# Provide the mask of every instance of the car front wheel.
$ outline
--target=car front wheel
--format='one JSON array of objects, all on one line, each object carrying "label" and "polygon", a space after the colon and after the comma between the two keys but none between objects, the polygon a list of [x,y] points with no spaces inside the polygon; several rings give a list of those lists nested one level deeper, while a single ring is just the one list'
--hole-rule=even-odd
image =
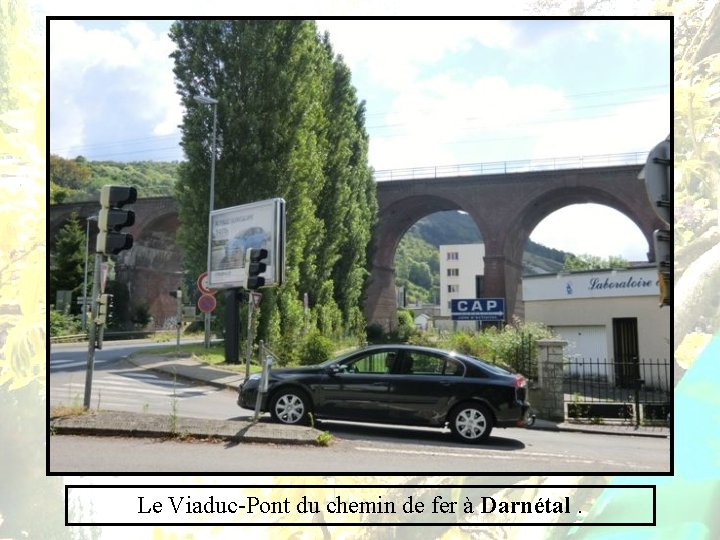
[{"label": "car front wheel", "polygon": [[469,404],[462,404],[452,413],[450,421],[450,427],[455,437],[463,442],[472,443],[476,443],[487,439],[492,429],[492,416],[485,405],[468,403]]},{"label": "car front wheel", "polygon": [[276,421],[284,424],[295,425],[307,423],[309,411],[309,401],[303,392],[295,389],[281,389],[273,396],[270,407],[271,417]]}]

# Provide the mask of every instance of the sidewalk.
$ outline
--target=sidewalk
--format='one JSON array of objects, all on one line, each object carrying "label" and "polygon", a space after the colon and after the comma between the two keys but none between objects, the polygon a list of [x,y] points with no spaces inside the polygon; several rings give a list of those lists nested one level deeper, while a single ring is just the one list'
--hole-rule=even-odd
[{"label": "sidewalk", "polygon": [[528,429],[555,431],[576,432],[631,436],[649,437],[666,438],[670,436],[670,428],[662,426],[640,426],[636,427],[630,424],[614,423],[610,422],[602,424],[595,424],[575,422],[554,422],[540,419],[536,419],[534,425],[528,427]]},{"label": "sidewalk", "polygon": [[[187,418],[171,418],[167,415],[138,414],[117,412],[99,412],[51,420],[51,429],[57,433],[94,433],[110,435],[153,436],[178,436],[204,438],[219,438],[241,442],[266,442],[306,444],[315,444],[320,431],[307,426],[291,426],[263,421],[258,422],[229,420],[214,420]],[[141,355],[128,358],[129,362],[142,369],[158,371],[180,378],[201,382],[210,385],[235,391],[244,378],[244,374],[202,364],[189,356],[162,355]],[[541,419],[537,419],[529,429],[555,431],[593,433],[612,435],[637,436],[667,438],[671,430],[666,427],[640,426],[636,429],[632,424],[588,424],[564,422],[559,423]]]},{"label": "sidewalk", "polygon": [[[272,422],[262,416],[257,423],[250,420],[220,420],[182,417],[169,415],[143,414],[115,411],[94,411],[81,415],[50,419],[51,433],[116,436],[137,436],[166,438],[170,437],[225,440],[235,442],[316,445],[321,431],[308,426],[290,426]],[[129,362],[143,369],[159,371],[176,377],[200,382],[222,388],[236,390],[244,378],[243,374],[211,367],[194,360],[190,356],[158,355],[145,355],[127,358]]]}]

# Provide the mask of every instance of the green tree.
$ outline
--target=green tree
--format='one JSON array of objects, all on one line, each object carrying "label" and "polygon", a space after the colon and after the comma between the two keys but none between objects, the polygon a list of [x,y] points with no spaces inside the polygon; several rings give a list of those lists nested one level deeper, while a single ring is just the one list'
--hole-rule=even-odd
[{"label": "green tree", "polygon": [[566,254],[564,263],[563,270],[570,271],[592,270],[601,269],[619,269],[628,267],[628,262],[620,256],[611,256],[606,259],[599,256],[588,254],[575,255],[573,254]]},{"label": "green tree", "polygon": [[73,160],[68,160],[56,155],[50,155],[50,173],[51,203],[60,203],[74,195],[84,193],[90,185],[91,177],[91,172],[84,158],[80,156]]},{"label": "green tree", "polygon": [[358,319],[358,306],[366,273],[367,247],[376,210],[372,181],[367,162],[367,136],[364,131],[364,109],[357,101],[349,79],[349,70],[333,54],[327,38],[318,36],[313,21],[235,21],[179,21],[172,26],[170,34],[177,47],[173,54],[178,91],[186,108],[182,129],[182,145],[189,160],[180,167],[176,191],[181,225],[177,238],[185,253],[188,269],[195,274],[205,268],[211,155],[212,109],[193,100],[196,95],[207,95],[217,99],[217,156],[215,181],[216,209],[281,196],[287,201],[286,282],[277,291],[264,295],[257,333],[288,361],[297,360],[304,324],[302,292],[319,301],[313,307],[327,334],[337,330],[334,304],[339,309],[346,329],[365,326]]},{"label": "green tree", "polygon": [[409,279],[421,287],[429,290],[433,284],[433,276],[431,272],[430,267],[426,262],[411,261],[409,269]]},{"label": "green tree", "polygon": [[[54,301],[57,290],[70,290],[74,295],[81,293],[84,281],[83,277],[85,258],[85,232],[76,213],[73,213],[68,221],[57,234],[55,245],[50,255],[50,298]],[[72,312],[78,312],[80,308],[73,303]]]}]

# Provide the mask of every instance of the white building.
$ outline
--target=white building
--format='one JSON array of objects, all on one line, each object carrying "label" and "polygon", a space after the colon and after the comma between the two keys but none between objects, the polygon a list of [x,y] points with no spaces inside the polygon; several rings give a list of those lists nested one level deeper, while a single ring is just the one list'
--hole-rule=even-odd
[{"label": "white building", "polygon": [[474,244],[444,245],[439,246],[440,286],[440,309],[442,317],[451,317],[451,299],[476,298],[482,296],[484,269],[484,257],[485,251],[484,244]]},{"label": "white building", "polygon": [[665,362],[671,367],[670,335],[671,327],[671,308],[660,308],[657,270],[653,264],[625,269],[549,274],[523,277],[523,296],[526,321],[541,321],[568,342],[566,357],[599,361],[605,371],[603,377],[612,382],[620,378],[640,378],[666,390],[672,387],[672,370],[663,366]]}]

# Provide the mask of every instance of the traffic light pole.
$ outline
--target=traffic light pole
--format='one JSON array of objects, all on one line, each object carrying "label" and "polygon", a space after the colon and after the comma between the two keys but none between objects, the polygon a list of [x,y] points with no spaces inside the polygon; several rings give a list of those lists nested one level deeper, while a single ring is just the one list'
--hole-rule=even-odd
[{"label": "traffic light pole", "polygon": [[94,357],[96,342],[97,324],[96,319],[98,312],[98,299],[100,276],[100,272],[102,260],[102,255],[96,253],[95,260],[91,298],[92,314],[92,320],[90,323],[88,333],[88,349],[86,374],[84,400],[83,405],[85,409],[89,409],[91,400],[92,382],[94,367]]},{"label": "traffic light pole", "polygon": [[179,287],[176,294],[177,310],[176,332],[177,330],[176,345],[176,357],[179,357],[180,343],[181,330],[182,322],[182,291]]},{"label": "traffic light pole", "polygon": [[246,380],[249,379],[250,373],[250,363],[252,352],[253,335],[252,334],[252,322],[254,306],[254,294],[252,291],[248,291],[247,297],[248,301],[247,315],[248,321],[246,343],[246,363],[245,376]]},{"label": "traffic light pole", "polygon": [[241,290],[236,288],[232,288],[225,291],[225,299],[226,303],[225,314],[225,338],[224,342],[225,348],[225,361],[229,363],[238,364],[240,360],[239,351],[239,343],[240,317],[239,313]]}]

